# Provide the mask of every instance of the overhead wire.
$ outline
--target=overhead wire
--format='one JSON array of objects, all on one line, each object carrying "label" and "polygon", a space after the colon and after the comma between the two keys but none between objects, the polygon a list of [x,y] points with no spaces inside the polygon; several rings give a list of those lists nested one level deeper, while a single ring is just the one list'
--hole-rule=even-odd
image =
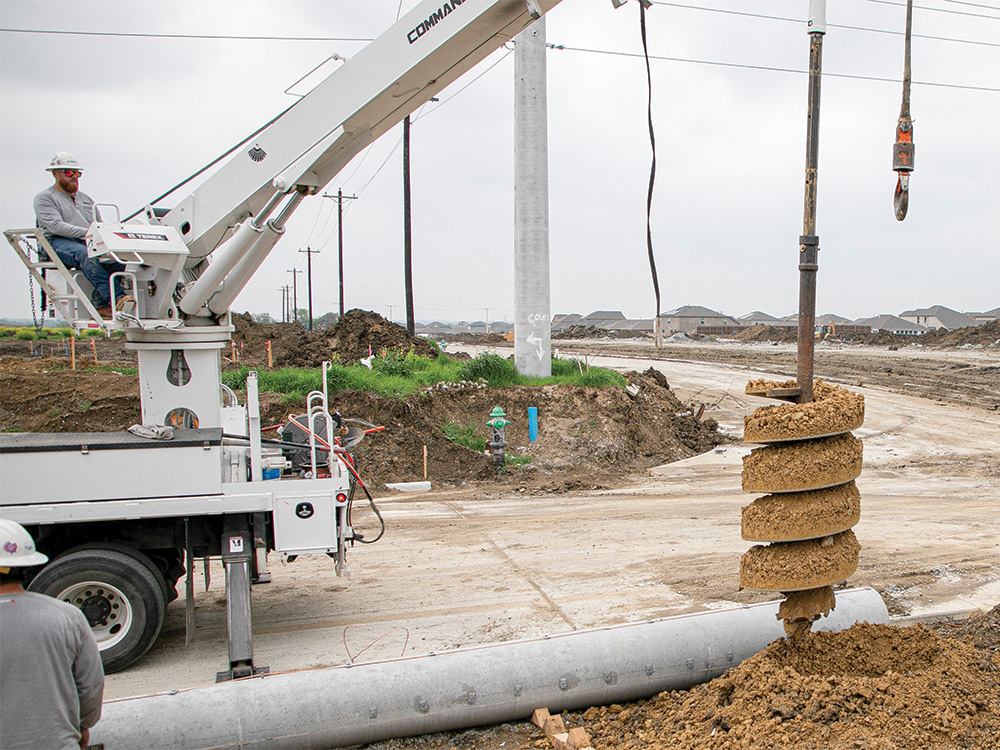
[{"label": "overhead wire", "polygon": [[[649,55],[649,59],[671,62],[678,62],[723,67],[801,74],[807,74],[808,71],[801,69],[706,60],[655,55]],[[549,43],[549,47],[558,50],[634,58],[642,58],[643,54],[637,53],[574,47]],[[912,81],[912,85],[918,85],[990,92],[1000,92],[1000,88],[924,81]],[[823,77],[828,77],[896,83],[900,83],[902,79],[839,73],[829,73],[824,70]]]},{"label": "overhead wire", "polygon": [[57,35],[95,37],[182,39],[253,41],[358,42],[371,42],[374,38],[366,37],[292,37],[268,35],[197,34],[177,34],[146,32],[117,32],[72,30],[0,28],[0,32],[45,35]]},{"label": "overhead wire", "polygon": [[[916,6],[912,6],[918,9],[935,12],[970,17],[996,20],[1000,20],[1000,16],[994,16],[950,9],[946,8],[937,8],[930,6]],[[906,2],[897,2],[893,0],[865,0],[865,2],[906,8]]]},{"label": "overhead wire", "polygon": [[[693,5],[662,0],[653,0],[655,5],[691,10],[790,23],[803,24],[803,19],[736,10]],[[1000,47],[1000,43],[923,34],[912,34],[912,37],[944,42],[982,46]],[[893,30],[843,24],[828,23],[828,27],[841,29],[899,36],[904,36],[905,32]]]}]

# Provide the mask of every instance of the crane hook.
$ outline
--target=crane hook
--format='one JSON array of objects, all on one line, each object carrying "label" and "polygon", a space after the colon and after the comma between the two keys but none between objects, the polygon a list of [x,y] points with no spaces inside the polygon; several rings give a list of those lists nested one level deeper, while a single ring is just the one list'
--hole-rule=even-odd
[{"label": "crane hook", "polygon": [[903,221],[907,215],[909,188],[909,177],[914,168],[913,122],[910,115],[911,49],[912,0],[907,0],[904,58],[903,88],[901,109],[896,131],[896,139],[893,152],[893,168],[898,174],[894,198],[894,209],[896,220]]},{"label": "crane hook", "polygon": [[897,183],[894,196],[894,210],[896,219],[900,221],[904,220],[907,214],[909,181],[910,173],[913,169],[914,153],[915,147],[913,141],[913,123],[908,117],[901,117],[897,126],[897,133],[893,153],[893,168],[897,173]]}]

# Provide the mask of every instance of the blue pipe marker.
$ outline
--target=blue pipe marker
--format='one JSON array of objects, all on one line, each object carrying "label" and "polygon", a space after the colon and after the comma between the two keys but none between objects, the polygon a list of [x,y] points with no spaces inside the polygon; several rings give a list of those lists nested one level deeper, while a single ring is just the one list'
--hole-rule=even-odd
[{"label": "blue pipe marker", "polygon": [[537,407],[528,407],[528,416],[529,438],[532,443],[537,439],[538,425],[538,412]]}]

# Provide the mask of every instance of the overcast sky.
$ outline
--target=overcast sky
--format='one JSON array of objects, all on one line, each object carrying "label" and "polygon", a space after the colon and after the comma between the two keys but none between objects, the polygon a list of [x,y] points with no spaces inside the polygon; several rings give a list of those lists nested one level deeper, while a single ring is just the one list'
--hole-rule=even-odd
[{"label": "overcast sky", "polygon": [[[129,215],[232,147],[295,100],[283,91],[334,53],[352,56],[365,41],[290,41],[190,38],[197,36],[261,36],[372,39],[417,3],[413,0],[154,1],[122,0],[1,0],[0,5],[0,228],[32,227],[31,197],[52,182],[44,169],[54,151],[69,150],[85,168],[80,189]],[[917,0],[914,17],[912,110],[916,148],[909,214],[901,224],[893,216],[892,148],[900,106],[905,4],[902,0],[830,0],[824,50],[817,230],[821,241],[817,313],[833,312],[853,318],[940,304],[965,312],[1000,306],[1000,242],[997,231],[1000,168],[1000,1]],[[802,231],[808,47],[807,0],[690,0],[690,4],[657,2],[647,14],[650,49],[652,64],[657,173],[652,222],[663,311],[690,303],[737,315],[760,309],[778,317],[797,311],[797,240]],[[651,318],[656,310],[645,245],[645,212],[650,153],[646,121],[646,76],[641,50],[637,1],[615,11],[610,0],[564,0],[547,18],[548,52],[551,306],[553,314],[619,309],[629,318]],[[418,319],[513,319],[513,54],[502,48],[415,115],[411,141],[415,310]],[[361,307],[403,321],[401,125],[357,158],[325,190],[353,195],[344,217],[346,308]],[[281,286],[293,283],[289,269],[305,269],[305,246],[321,250],[313,265],[315,314],[338,309],[336,202],[315,196],[302,204],[286,234],[232,309],[281,315]],[[0,251],[0,316],[31,316],[27,274],[5,242]],[[84,35],[18,33],[13,30],[102,32]],[[299,307],[305,307],[305,274],[300,274]],[[190,187],[160,205],[171,207]]]}]

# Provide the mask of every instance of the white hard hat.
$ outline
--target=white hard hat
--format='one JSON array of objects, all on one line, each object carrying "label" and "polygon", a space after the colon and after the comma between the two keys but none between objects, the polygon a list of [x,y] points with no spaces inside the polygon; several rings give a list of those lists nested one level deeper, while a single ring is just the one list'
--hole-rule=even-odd
[{"label": "white hard hat", "polygon": [[0,519],[0,567],[25,567],[39,565],[48,562],[48,557],[36,550],[34,542],[28,532],[18,523],[5,519]]},{"label": "white hard hat", "polygon": [[82,171],[82,168],[75,157],[71,153],[63,151],[55,154],[52,158],[49,165],[45,171],[50,171],[62,169],[74,169]]}]

